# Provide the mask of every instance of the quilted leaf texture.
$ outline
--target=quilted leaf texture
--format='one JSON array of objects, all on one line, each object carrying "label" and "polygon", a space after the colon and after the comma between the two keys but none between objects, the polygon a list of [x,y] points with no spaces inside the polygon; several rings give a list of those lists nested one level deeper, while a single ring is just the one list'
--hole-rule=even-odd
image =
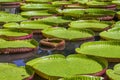
[{"label": "quilted leaf texture", "polygon": [[29,76],[24,68],[25,67],[17,67],[16,65],[9,63],[0,63],[0,80],[22,80],[27,77],[29,77]]},{"label": "quilted leaf texture", "polygon": [[11,29],[20,29],[33,30],[39,30],[46,29],[51,27],[52,26],[48,25],[42,23],[31,21],[24,21],[19,24],[17,23],[7,23],[3,25],[4,28]]},{"label": "quilted leaf texture", "polygon": [[101,31],[108,27],[109,27],[109,25],[95,20],[82,20],[78,21],[74,21],[69,24],[70,28],[81,29],[91,29],[95,31]]},{"label": "quilted leaf texture", "polygon": [[22,15],[8,13],[4,12],[0,12],[0,22],[18,22],[22,21],[27,20],[27,19],[21,16]]},{"label": "quilted leaf texture", "polygon": [[108,77],[112,80],[119,80],[120,78],[120,64],[118,64],[114,66],[114,70],[110,69],[107,70],[106,73]]},{"label": "quilted leaf texture", "polygon": [[103,57],[108,58],[120,58],[120,52],[119,54],[120,48],[120,41],[96,41],[94,42],[89,42],[83,44],[83,46],[82,44],[80,48],[76,48],[76,52],[82,54],[90,55]]},{"label": "quilted leaf texture", "polygon": [[104,78],[102,77],[98,77],[85,75],[81,75],[79,76],[75,76],[63,78],[59,79],[60,80],[103,80]]},{"label": "quilted leaf texture", "polygon": [[38,42],[34,40],[30,39],[32,40],[21,40],[9,41],[3,40],[5,39],[0,39],[0,51],[1,49],[10,48],[36,48],[38,46]]},{"label": "quilted leaf texture", "polygon": [[100,35],[103,39],[108,40],[120,40],[120,28],[116,27],[113,28],[108,30],[109,31],[104,31],[100,33]]},{"label": "quilted leaf texture", "polygon": [[81,30],[77,31],[79,30],[74,30],[62,28],[49,28],[42,31],[42,32],[45,37],[52,37],[59,38],[67,40],[78,40],[86,38],[90,38],[94,36],[94,35],[91,31],[87,30]]},{"label": "quilted leaf texture", "polygon": [[35,3],[37,4],[33,3],[32,4],[30,3],[27,4],[23,4],[21,7],[22,10],[37,10],[41,9],[45,10],[46,9],[51,9],[55,7],[50,4],[39,4]]},{"label": "quilted leaf texture", "polygon": [[0,0],[0,2],[20,2],[22,0]]},{"label": "quilted leaf texture", "polygon": [[91,74],[96,73],[101,71],[105,68],[106,68],[108,63],[107,62],[105,59],[101,58],[96,58],[94,57],[92,58],[88,56],[77,54],[70,55],[65,58],[65,56],[58,54],[54,54],[56,55],[51,55],[39,58],[34,59],[28,62],[27,61],[27,66],[31,67],[38,75],[50,80],[52,80],[56,79],[56,80],[61,77],[69,77],[79,74]]}]

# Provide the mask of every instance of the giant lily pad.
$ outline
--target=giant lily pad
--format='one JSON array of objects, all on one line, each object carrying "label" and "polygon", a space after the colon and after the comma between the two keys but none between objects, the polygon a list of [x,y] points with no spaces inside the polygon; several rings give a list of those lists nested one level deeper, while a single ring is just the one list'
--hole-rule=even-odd
[{"label": "giant lily pad", "polygon": [[99,17],[110,16],[114,16],[115,15],[115,11],[111,10],[101,9],[86,9],[85,12],[86,12],[86,16],[90,16]]},{"label": "giant lily pad", "polygon": [[50,4],[37,4],[33,3],[35,4],[23,4],[21,7],[22,10],[35,10],[46,9],[50,9],[55,8]]},{"label": "giant lily pad", "polygon": [[110,69],[107,70],[106,73],[111,80],[119,80],[120,78],[120,64],[118,64],[114,66],[114,70]]},{"label": "giant lily pad", "polygon": [[79,53],[89,55],[97,56],[109,58],[120,58],[120,53],[119,55],[120,47],[120,41],[96,41],[94,42],[89,42],[83,44],[83,46],[82,44],[80,48],[76,48],[76,52]]},{"label": "giant lily pad", "polygon": [[61,78],[58,80],[103,80],[105,78],[101,77],[91,76],[85,75],[81,75],[79,76],[75,76],[69,77]]},{"label": "giant lily pad", "polygon": [[37,3],[37,2],[41,3],[46,2],[52,2],[54,0],[26,0],[26,2],[33,2]]},{"label": "giant lily pad", "polygon": [[17,67],[16,65],[9,63],[0,63],[0,80],[22,80],[27,77],[29,77],[29,76],[24,68],[25,67]]},{"label": "giant lily pad", "polygon": [[80,31],[76,30],[72,30],[63,28],[48,28],[50,29],[46,29],[42,31],[43,35],[47,37],[52,37],[59,38],[67,40],[77,40],[86,39],[90,38],[94,36],[94,33],[92,31],[88,30],[78,30]]},{"label": "giant lily pad", "polygon": [[95,31],[100,31],[104,30],[104,29],[109,27],[109,25],[98,21],[86,20],[87,21],[81,20],[79,21],[74,21],[69,24],[70,28],[81,29],[91,29]]},{"label": "giant lily pad", "polygon": [[26,12],[21,12],[21,15],[26,17],[39,16],[51,16],[53,14],[51,14],[46,11],[24,11]]},{"label": "giant lily pad", "polygon": [[90,0],[71,0],[69,1],[76,2],[77,2],[81,4],[85,4]]},{"label": "giant lily pad", "polygon": [[60,24],[69,23],[70,21],[71,20],[66,20],[61,17],[57,17],[54,16],[45,18],[41,19],[38,19],[38,21],[48,24],[52,24],[50,25],[56,24]]},{"label": "giant lily pad", "polygon": [[28,31],[30,32],[22,32],[15,30],[1,29],[0,30],[0,37],[3,38],[10,40],[24,39],[27,39],[32,38],[32,32]]},{"label": "giant lily pad", "polygon": [[77,54],[70,55],[65,58],[65,56],[58,54],[54,54],[56,55],[51,55],[39,58],[37,58],[28,62],[27,61],[27,66],[31,67],[37,74],[47,79],[51,79],[54,80],[54,77],[55,79],[56,80],[57,80],[56,78],[63,77],[70,77],[74,75],[87,74],[91,74],[96,73],[101,71],[105,68],[107,67],[107,61],[101,58],[90,57],[88,56]]},{"label": "giant lily pad", "polygon": [[4,28],[13,29],[20,29],[33,30],[39,30],[46,29],[52,26],[44,24],[38,22],[30,21],[25,21],[23,22],[19,23],[21,24],[15,23],[8,23],[4,25],[3,24]]},{"label": "giant lily pad", "polygon": [[7,53],[5,54],[9,53],[13,53],[24,52],[32,51],[37,48],[38,44],[38,42],[34,40],[20,40],[12,41],[8,41],[1,39],[0,38],[1,43],[0,41],[0,53]]},{"label": "giant lily pad", "polygon": [[56,1],[52,2],[52,5],[56,6],[67,5],[72,4],[72,2],[68,1]]},{"label": "giant lily pad", "polygon": [[100,35],[103,39],[108,40],[120,40],[120,35],[119,31],[120,33],[120,28],[114,28],[112,29],[107,30],[109,31],[104,31],[100,33]]},{"label": "giant lily pad", "polygon": [[88,4],[87,5],[90,7],[106,7],[112,4],[111,2],[106,2],[94,1],[90,1],[86,3]]},{"label": "giant lily pad", "polygon": [[2,2],[20,2],[22,0],[0,0],[0,4]]},{"label": "giant lily pad", "polygon": [[84,15],[84,10],[82,9],[64,9],[62,10],[58,10],[59,14],[64,14],[62,15],[66,16],[79,17],[80,17]]},{"label": "giant lily pad", "polygon": [[0,12],[0,22],[18,22],[23,21],[28,19],[24,18],[20,15],[8,13],[4,12]]}]

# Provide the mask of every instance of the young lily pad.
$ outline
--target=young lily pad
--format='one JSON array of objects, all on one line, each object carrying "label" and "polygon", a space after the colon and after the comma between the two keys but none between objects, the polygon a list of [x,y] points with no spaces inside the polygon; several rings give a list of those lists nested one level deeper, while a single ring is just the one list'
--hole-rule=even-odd
[{"label": "young lily pad", "polygon": [[1,75],[0,80],[22,80],[26,78],[26,77],[30,77],[29,76],[26,71],[24,67],[17,67],[16,65],[9,63],[0,63],[0,77]]},{"label": "young lily pad", "polygon": [[82,54],[90,55],[103,57],[108,58],[120,58],[120,53],[119,55],[120,47],[120,41],[96,41],[94,42],[89,42],[83,44],[83,46],[82,44],[80,48],[76,48],[76,52]]},{"label": "young lily pad", "polygon": [[51,27],[52,26],[48,25],[42,23],[31,21],[26,21],[22,22],[20,24],[16,23],[8,23],[4,25],[3,24],[4,28],[13,29],[19,29],[32,30],[39,30],[46,29]]},{"label": "young lily pad", "polygon": [[41,10],[46,9],[50,9],[55,8],[50,4],[37,4],[33,3],[35,4],[23,4],[21,7],[22,10],[38,10],[43,9]]},{"label": "young lily pad", "polygon": [[70,28],[81,29],[91,29],[95,31],[101,31],[108,27],[109,27],[109,25],[98,21],[86,20],[81,20],[79,21],[74,21],[69,24]]},{"label": "young lily pad", "polygon": [[0,4],[2,2],[20,2],[22,0],[0,0]]},{"label": "young lily pad", "polygon": [[[92,57],[87,56],[83,55],[77,54],[70,55],[65,58],[65,56],[58,54],[54,54],[56,55],[51,55],[39,58],[34,59],[28,62],[27,63],[26,65],[32,68],[38,75],[43,77],[47,79],[58,80],[55,78],[64,77],[69,77],[80,74],[91,74],[96,73],[101,71],[105,68],[107,67],[107,61],[105,59]],[[102,62],[99,62],[100,61]]]},{"label": "young lily pad", "polygon": [[107,70],[106,73],[108,77],[112,80],[119,80],[120,78],[120,64],[118,64],[114,66],[114,70],[110,69]]},{"label": "young lily pad", "polygon": [[51,14],[46,11],[24,11],[26,12],[21,12],[21,15],[27,17],[40,16],[51,16],[53,14]]},{"label": "young lily pad", "polygon": [[[3,39],[1,43],[0,41],[0,53],[7,53],[5,54],[9,53],[13,53],[24,52],[32,51],[37,48],[38,44],[38,42],[34,40],[22,40],[10,41],[6,41],[4,40],[3,42]],[[0,40],[1,40],[1,39],[0,38]]]},{"label": "young lily pad", "polygon": [[62,39],[69,40],[79,40],[93,37],[94,35],[94,33],[88,30],[73,30],[62,28],[48,28],[50,29],[46,29],[42,31],[43,35],[46,37],[60,38]]},{"label": "young lily pad", "polygon": [[104,78],[102,77],[92,76],[84,75],[78,75],[80,76],[75,76],[69,77],[61,78],[58,80],[104,80]]},{"label": "young lily pad", "polygon": [[50,25],[59,24],[69,23],[70,21],[71,20],[66,20],[61,17],[51,16],[53,17],[42,18],[44,19],[40,19],[36,20],[46,24],[52,24]]},{"label": "young lily pad", "polygon": [[4,12],[0,12],[0,22],[18,22],[23,21],[28,19],[22,17],[21,15],[8,13]]},{"label": "young lily pad", "polygon": [[120,28],[114,28],[112,29],[107,30],[109,31],[104,31],[100,33],[100,35],[103,39],[108,40],[120,40],[120,35],[119,31],[120,33]]}]

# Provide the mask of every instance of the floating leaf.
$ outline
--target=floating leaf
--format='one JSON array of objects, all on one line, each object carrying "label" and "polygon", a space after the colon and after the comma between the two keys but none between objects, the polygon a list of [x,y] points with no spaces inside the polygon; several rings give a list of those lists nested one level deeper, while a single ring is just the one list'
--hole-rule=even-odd
[{"label": "floating leaf", "polygon": [[109,58],[120,58],[120,53],[119,55],[120,47],[120,41],[96,41],[94,42],[89,42],[83,44],[83,46],[82,44],[80,48],[76,48],[76,52],[79,53],[89,55],[97,56]]},{"label": "floating leaf", "polygon": [[51,25],[56,24],[60,24],[69,23],[70,21],[71,20],[66,20],[61,17],[56,17],[54,16],[50,17],[49,17],[36,20],[47,24],[53,24]]},{"label": "floating leaf", "polygon": [[80,31],[76,30],[72,30],[63,28],[48,28],[50,29],[46,29],[42,31],[43,35],[47,37],[52,37],[59,38],[67,40],[78,40],[83,39],[90,38],[94,36],[93,32],[92,32],[88,30],[78,30]]},{"label": "floating leaf", "polygon": [[50,9],[55,8],[50,4],[37,4],[33,3],[35,4],[23,4],[21,7],[22,10],[35,10],[46,9]]},{"label": "floating leaf", "polygon": [[21,15],[24,16],[28,17],[37,16],[51,16],[53,14],[51,14],[46,11],[24,11],[26,12],[21,12]]},{"label": "floating leaf", "polygon": [[115,28],[111,29],[107,30],[109,31],[104,31],[100,33],[100,35],[103,39],[108,40],[120,40],[120,28],[118,29],[119,28]]},{"label": "floating leaf", "polygon": [[[15,41],[4,41],[2,40],[2,42],[0,42],[0,52],[1,54],[10,54],[10,53],[24,53],[24,52],[30,52],[30,51],[33,51],[36,50],[38,46],[38,42],[34,40],[15,40]],[[0,40],[1,41],[1,40]]]},{"label": "floating leaf", "polygon": [[88,56],[77,54],[75,54],[67,56],[67,58],[65,58],[65,56],[58,54],[54,54],[56,55],[51,55],[39,58],[34,59],[28,62],[27,63],[26,65],[32,68],[33,68],[34,71],[39,75],[47,79],[54,80],[54,77],[57,80],[56,78],[63,77],[70,77],[74,75],[83,74],[91,74],[96,73],[101,71],[105,68],[107,67],[107,61],[101,58],[90,57]]},{"label": "floating leaf", "polygon": [[0,0],[0,2],[20,2],[22,0]]},{"label": "floating leaf", "polygon": [[37,2],[41,3],[46,2],[52,2],[54,0],[26,0],[26,2],[33,2],[37,3]]},{"label": "floating leaf", "polygon": [[[9,41],[3,41],[3,39],[1,43],[0,41],[0,49],[9,48],[35,48],[39,45],[38,44],[35,40],[23,40]],[[0,40],[1,40],[1,39],[0,38]]]},{"label": "floating leaf", "polygon": [[19,23],[21,24],[15,23],[8,23],[4,25],[3,24],[4,28],[13,29],[25,29],[28,30],[26,29],[31,30],[39,30],[46,29],[52,26],[41,23],[32,21],[25,21],[23,22]]},{"label": "floating leaf", "polygon": [[109,25],[98,21],[92,20],[81,20],[79,21],[74,21],[69,24],[70,28],[81,29],[91,29],[95,31],[101,31],[108,27],[109,27]]},{"label": "floating leaf", "polygon": [[22,17],[21,15],[8,13],[2,12],[0,12],[0,22],[18,22],[23,21],[28,19]]},{"label": "floating leaf", "polygon": [[113,4],[110,2],[106,2],[94,1],[90,1],[86,3],[88,5],[86,6],[93,7],[108,7],[106,6]]},{"label": "floating leaf", "polygon": [[67,77],[59,79],[60,80],[103,80],[105,78],[101,77],[92,76],[84,75],[81,75],[77,76]]},{"label": "floating leaf", "polygon": [[17,67],[16,65],[9,63],[0,63],[0,80],[22,80],[27,77],[29,77],[29,76],[24,68],[25,67]]},{"label": "floating leaf", "polygon": [[118,64],[114,66],[114,70],[110,69],[107,70],[106,73],[109,78],[113,80],[119,80],[120,78],[120,64]]}]

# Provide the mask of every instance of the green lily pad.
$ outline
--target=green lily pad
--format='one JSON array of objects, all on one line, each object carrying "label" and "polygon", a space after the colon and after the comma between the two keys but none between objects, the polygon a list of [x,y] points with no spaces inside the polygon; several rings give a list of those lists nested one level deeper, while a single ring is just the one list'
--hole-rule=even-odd
[{"label": "green lily pad", "polygon": [[66,16],[79,17],[84,16],[84,10],[82,9],[64,9],[62,10],[58,10],[59,15],[60,14],[64,14],[62,15]]},{"label": "green lily pad", "polygon": [[20,29],[33,30],[39,30],[46,29],[52,27],[49,25],[43,24],[38,22],[30,21],[26,21],[22,22],[20,24],[16,23],[8,23],[4,25],[3,24],[4,28],[11,29]]},{"label": "green lily pad", "polygon": [[118,64],[114,66],[114,70],[110,69],[107,70],[106,73],[109,78],[113,80],[119,80],[120,78],[120,64]]},{"label": "green lily pad", "polygon": [[90,55],[103,57],[108,58],[120,58],[120,53],[119,55],[120,47],[120,41],[96,41],[94,42],[89,42],[82,44],[80,48],[76,48],[76,52],[82,54]]},{"label": "green lily pad", "polygon": [[0,0],[0,4],[2,2],[20,2],[22,0]]},{"label": "green lily pad", "polygon": [[95,31],[101,31],[108,27],[109,27],[109,25],[98,21],[86,20],[81,20],[79,21],[74,21],[69,24],[70,28],[81,29],[91,29]]},{"label": "green lily pad", "polygon": [[26,17],[39,16],[51,16],[53,14],[51,14],[46,11],[24,11],[26,12],[21,12],[21,15]]},{"label": "green lily pad", "polygon": [[34,59],[28,62],[27,63],[26,65],[30,67],[39,75],[47,79],[51,79],[54,80],[54,77],[55,79],[56,80],[57,80],[56,78],[63,77],[70,77],[74,75],[81,74],[91,74],[96,73],[101,71],[105,68],[107,67],[107,61],[101,58],[90,57],[88,56],[77,54],[70,55],[65,58],[65,56],[58,54],[54,54],[56,55],[51,55],[39,58]]},{"label": "green lily pad", "polygon": [[38,3],[36,2],[41,3],[48,2],[52,2],[54,0],[26,0],[26,2],[33,2]]},{"label": "green lily pad", "polygon": [[29,76],[26,71],[24,67],[17,67],[16,65],[9,63],[0,63],[0,80],[23,80],[24,78],[29,77]]},{"label": "green lily pad", "polygon": [[35,4],[23,4],[21,7],[22,10],[38,10],[43,9],[41,10],[46,9],[51,9],[55,7],[50,4],[37,4],[33,3]]},{"label": "green lily pad", "polygon": [[87,5],[90,7],[104,7],[108,5],[109,5],[113,4],[110,2],[106,2],[94,1],[90,1],[86,3],[88,4]]},{"label": "green lily pad", "polygon": [[112,29],[107,30],[109,31],[104,31],[100,33],[100,35],[103,39],[108,40],[120,40],[120,35],[119,31],[120,33],[120,28],[114,28]]},{"label": "green lily pad", "polygon": [[114,16],[116,12],[112,10],[102,9],[87,9],[85,10],[86,16],[89,16],[100,17],[103,16]]},{"label": "green lily pad", "polygon": [[101,77],[93,76],[84,75],[78,75],[80,76],[75,76],[69,77],[61,78],[58,80],[103,80],[105,78]]},{"label": "green lily pad", "polygon": [[57,6],[65,5],[72,4],[72,2],[68,1],[56,1],[52,2],[52,5]]},{"label": "green lily pad", "polygon": [[81,4],[85,4],[90,0],[71,0],[69,1],[76,2],[77,2]]},{"label": "green lily pad", "polygon": [[80,31],[76,30],[72,30],[63,28],[48,28],[50,29],[46,29],[42,31],[43,35],[46,37],[52,37],[59,38],[67,40],[78,40],[86,38],[90,38],[94,36],[94,33],[88,30],[78,30]]},{"label": "green lily pad", "polygon": [[12,36],[10,37],[14,36],[13,37],[26,36],[30,34],[26,32],[22,32],[15,30],[2,29],[0,29],[0,36]]},{"label": "green lily pad", "polygon": [[71,20],[66,20],[61,17],[57,17],[53,16],[52,17],[42,18],[44,19],[40,19],[36,20],[46,24],[52,24],[50,25],[56,24],[60,24],[69,23],[70,21]]},{"label": "green lily pad", "polygon": [[12,41],[8,41],[1,39],[0,38],[1,43],[0,41],[0,49],[11,48],[36,48],[38,46],[38,42],[34,40],[20,40]]},{"label": "green lily pad", "polygon": [[27,20],[27,19],[21,16],[22,15],[8,13],[4,12],[0,12],[0,22],[18,22],[22,21]]}]

